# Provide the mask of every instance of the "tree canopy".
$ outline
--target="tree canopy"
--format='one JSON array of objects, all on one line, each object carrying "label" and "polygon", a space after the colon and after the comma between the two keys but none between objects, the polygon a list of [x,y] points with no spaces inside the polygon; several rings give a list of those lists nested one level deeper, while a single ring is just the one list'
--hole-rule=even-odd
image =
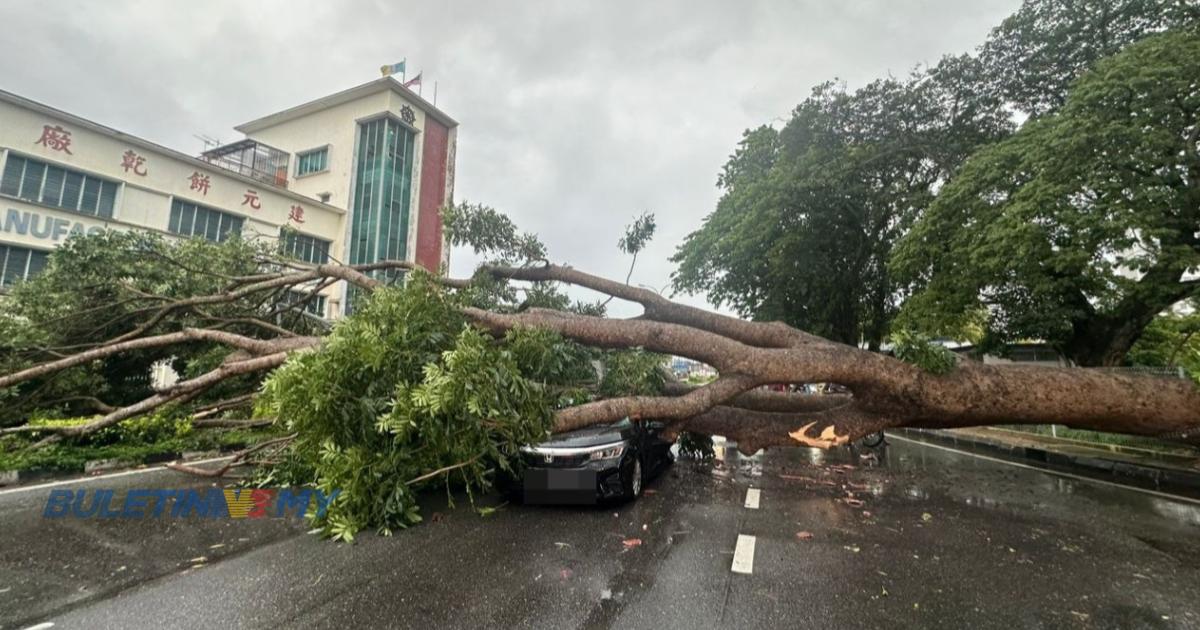
[{"label": "tree canopy", "polygon": [[948,57],[934,69],[903,79],[881,79],[852,92],[836,82],[820,85],[796,110],[782,130],[763,127],[747,132],[717,181],[724,192],[716,210],[681,244],[672,260],[680,264],[672,280],[677,291],[706,293],[715,304],[727,304],[747,318],[784,321],[846,343],[864,342],[876,348],[885,337],[896,306],[897,289],[886,268],[892,245],[932,197],[935,187],[976,147],[1008,132],[1009,124],[995,103],[963,89],[981,69],[973,59]]},{"label": "tree canopy", "polygon": [[1193,0],[1024,0],[1021,7],[992,31],[980,51],[979,56],[985,68],[986,83],[979,87],[989,91],[1015,110],[1029,116],[1037,116],[1054,111],[1064,104],[1074,81],[1101,59],[1111,56],[1130,44],[1148,35],[1193,22],[1200,16],[1200,6]]},{"label": "tree canopy", "polygon": [[[108,231],[86,238],[71,238],[49,257],[48,267],[30,281],[17,284],[0,303],[0,371],[13,371],[49,358],[97,346],[100,342],[182,331],[189,327],[209,327],[240,334],[264,330],[275,333],[308,334],[321,325],[318,320],[304,315],[305,293],[288,294],[289,287],[279,287],[265,295],[256,293],[229,300],[176,309],[170,318],[160,311],[163,304],[216,293],[234,277],[269,270],[263,261],[273,257],[286,264],[270,246],[234,239],[218,245],[204,240],[171,240],[152,233]],[[90,363],[39,380],[21,404],[0,410],[0,426],[24,418],[32,408],[63,415],[103,411],[138,400],[151,392],[150,366],[160,360],[170,360],[181,375],[218,363],[229,351],[223,346],[197,339],[191,344],[169,350],[144,349]]]},{"label": "tree canopy", "polygon": [[[1048,341],[1082,364],[1117,363],[1156,313],[1189,293],[1169,286],[1173,272],[1188,268],[1185,240],[1159,242],[1159,228],[1186,234],[1188,223],[1160,226],[1163,210],[1133,206],[1183,202],[1155,198],[1181,183],[1156,180],[1188,166],[1193,67],[1187,53],[1159,54],[1167,44],[1147,45],[1114,61],[1110,58],[1143,39],[1167,33],[1183,45],[1200,14],[1196,3],[1167,0],[1082,1],[1027,0],[972,54],[948,57],[903,79],[885,78],[851,91],[835,81],[817,86],[781,129],[766,126],[747,131],[717,180],[722,194],[715,210],[678,247],[673,285],[677,292],[700,293],[748,318],[785,321],[843,342],[879,348],[907,300],[900,326],[998,345],[1027,337]],[[1124,212],[1143,216],[1129,220],[1101,219],[1112,238],[1105,245],[1083,219],[1048,210],[1039,220],[1076,235],[1071,265],[1064,251],[1053,255],[1059,268],[1046,268],[1046,256],[1027,256],[1030,240],[1000,238],[1037,231],[1011,213],[1006,224],[991,224],[1002,215],[965,211],[966,189],[982,187],[983,172],[995,179],[993,194],[1007,194],[1035,179],[1025,190],[1030,208],[1051,196],[1101,194],[1109,204],[1128,186],[1132,197]],[[1149,239],[1173,252],[1175,265],[1153,250],[1131,255],[1120,240]],[[990,234],[1005,245],[978,252],[968,234]],[[1145,274],[1152,260],[1163,263],[1138,289],[1128,290],[1128,274]],[[1053,169],[1076,183],[1057,182],[1058,192],[1047,189]],[[1138,122],[1156,127],[1146,138],[1138,138]],[[1114,90],[1146,90],[1124,101]],[[993,308],[995,291],[1004,291],[1004,308]],[[957,258],[938,254],[958,242]],[[1106,320],[1082,323],[1090,310]],[[951,215],[967,221],[957,233]],[[1161,71],[1165,84],[1149,85]],[[1065,286],[1088,283],[1081,293]],[[1065,205],[1092,203],[1073,198]]]},{"label": "tree canopy", "polygon": [[1200,383],[1200,300],[1192,300],[1186,311],[1181,313],[1169,312],[1160,315],[1149,325],[1129,353],[1130,360],[1133,365],[1181,369],[1196,382]]},{"label": "tree canopy", "polygon": [[1098,64],[1075,83],[1063,108],[1027,124],[1011,138],[979,151],[943,189],[897,250],[893,270],[913,283],[916,293],[905,305],[905,324],[950,334],[974,322],[982,327],[985,339],[993,344],[1027,338],[1045,339],[1082,365],[1117,365],[1155,315],[1200,290],[1200,282],[1189,276],[1200,270],[1200,68],[1200,34],[1188,28],[1146,38]]}]

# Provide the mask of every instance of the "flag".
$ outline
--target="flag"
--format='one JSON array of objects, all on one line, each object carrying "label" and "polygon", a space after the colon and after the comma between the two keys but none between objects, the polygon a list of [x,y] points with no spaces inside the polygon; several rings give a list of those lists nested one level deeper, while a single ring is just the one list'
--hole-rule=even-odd
[{"label": "flag", "polygon": [[380,66],[381,73],[384,77],[405,72],[406,59],[398,63]]},{"label": "flag", "polygon": [[404,88],[410,88],[416,85],[421,85],[422,74],[420,72],[412,79],[407,81],[402,84]]}]

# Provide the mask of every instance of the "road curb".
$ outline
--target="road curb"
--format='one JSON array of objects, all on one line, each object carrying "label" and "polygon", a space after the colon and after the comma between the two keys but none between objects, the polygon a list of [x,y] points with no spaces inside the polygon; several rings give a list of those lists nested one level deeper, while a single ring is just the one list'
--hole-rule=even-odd
[{"label": "road curb", "polygon": [[1063,453],[1047,449],[1011,444],[998,440],[992,440],[977,436],[959,434],[945,430],[904,428],[899,431],[910,437],[953,446],[965,450],[983,453],[1015,461],[1030,461],[1056,468],[1074,470],[1096,477],[1158,489],[1170,488],[1200,491],[1200,470],[1193,472],[1176,468],[1161,467],[1150,464],[1138,464],[1099,457]]}]

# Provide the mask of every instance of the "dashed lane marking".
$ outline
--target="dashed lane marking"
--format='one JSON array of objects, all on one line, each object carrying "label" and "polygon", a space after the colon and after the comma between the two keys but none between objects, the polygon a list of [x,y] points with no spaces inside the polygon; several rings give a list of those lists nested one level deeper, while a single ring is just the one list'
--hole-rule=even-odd
[{"label": "dashed lane marking", "polygon": [[754,536],[738,534],[731,570],[735,573],[748,574],[752,574],[756,541]]},{"label": "dashed lane marking", "polygon": [[744,506],[745,508],[754,509],[759,509],[761,490],[757,488],[748,488],[747,491]]}]

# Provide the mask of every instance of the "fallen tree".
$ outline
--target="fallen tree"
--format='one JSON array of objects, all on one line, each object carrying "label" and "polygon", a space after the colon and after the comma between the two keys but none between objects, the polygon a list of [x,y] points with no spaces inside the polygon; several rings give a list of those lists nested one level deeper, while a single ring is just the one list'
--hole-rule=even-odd
[{"label": "fallen tree", "polygon": [[[1200,441],[1200,393],[1190,382],[1122,375],[1087,369],[992,365],[963,360],[946,374],[934,374],[895,358],[829,341],[778,323],[750,322],[673,302],[655,293],[563,266],[547,264],[529,267],[483,267],[480,272],[497,279],[562,282],[642,304],[645,314],[634,319],[614,319],[541,308],[508,314],[467,306],[460,310],[468,320],[497,335],[522,327],[550,330],[579,343],[598,348],[638,348],[695,359],[714,366],[721,376],[708,385],[689,389],[676,386],[659,396],[638,396],[591,401],[556,411],[554,430],[566,431],[627,417],[675,420],[675,427],[737,438],[745,450],[781,445],[836,446],[889,427],[949,428],[997,424],[1062,424],[1075,428]],[[294,336],[259,339],[204,329],[188,329],[179,333],[114,342],[0,377],[0,387],[11,387],[41,375],[136,348],[165,347],[201,337],[239,350],[219,367],[199,377],[180,382],[140,402],[113,410],[90,424],[51,429],[30,424],[0,429],[3,433],[30,431],[83,434],[185,398],[235,375],[269,370],[283,364],[291,353],[319,346],[323,338]],[[270,284],[298,283],[316,277],[342,278],[369,292],[384,285],[362,273],[364,267],[414,269],[411,263],[398,261],[374,265],[323,265],[311,270],[281,273]],[[775,384],[837,383],[851,390],[851,396],[820,396],[756,391],[759,386]],[[469,288],[470,280],[438,280],[446,287]]]},{"label": "fallen tree", "polygon": [[[458,479],[471,488],[485,485],[496,467],[505,468],[520,446],[553,431],[565,431],[631,417],[667,420],[672,430],[727,436],[746,452],[772,446],[835,447],[884,429],[903,427],[946,428],[996,424],[1062,424],[1075,428],[1172,438],[1200,444],[1200,392],[1191,381],[1129,376],[1089,369],[988,365],[956,358],[937,347],[923,347],[919,364],[830,341],[777,322],[747,321],[670,301],[658,293],[544,261],[534,238],[519,235],[487,208],[463,206],[450,212],[449,231],[455,241],[498,256],[468,280],[433,276],[405,261],[295,268],[282,264],[261,273],[229,278],[224,290],[209,295],[157,300],[150,316],[158,323],[209,306],[313,282],[347,281],[359,292],[357,310],[326,335],[303,335],[261,324],[245,335],[200,326],[147,336],[143,325],[76,353],[61,353],[0,377],[0,388],[20,397],[22,384],[122,353],[206,341],[230,349],[216,367],[78,425],[49,427],[33,423],[0,429],[1,434],[35,434],[45,442],[86,434],[169,405],[185,407],[219,385],[247,375],[247,390],[196,407],[204,418],[224,406],[238,407],[255,394],[257,416],[277,418],[294,437],[290,447],[297,458],[267,470],[260,482],[311,483],[350,490],[327,526],[335,536],[373,525],[385,530],[418,520],[411,491],[422,483]],[[657,355],[679,355],[713,365],[719,377],[698,388],[663,382]],[[570,285],[642,306],[642,315],[627,319],[605,317],[601,305],[573,304],[554,287]],[[763,385],[836,383],[850,393],[818,396],[763,390]],[[374,273],[407,271],[409,281],[396,287]],[[608,362],[599,380],[591,362]],[[507,235],[483,244],[479,233]]]}]

